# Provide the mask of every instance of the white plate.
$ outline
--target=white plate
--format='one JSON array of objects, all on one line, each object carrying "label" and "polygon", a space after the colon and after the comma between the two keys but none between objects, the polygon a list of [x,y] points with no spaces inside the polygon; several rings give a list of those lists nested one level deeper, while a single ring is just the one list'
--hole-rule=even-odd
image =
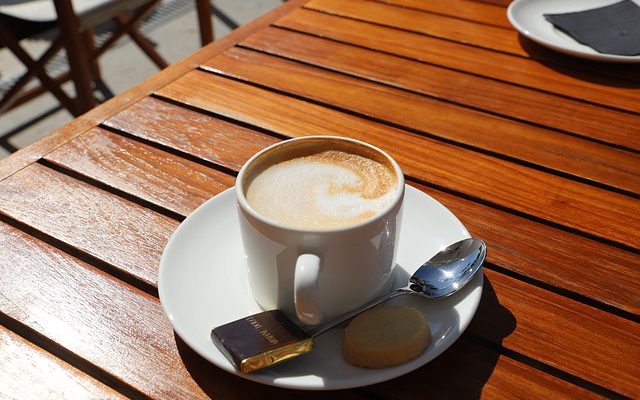
[{"label": "white plate", "polygon": [[[319,390],[339,389],[363,386],[387,380],[407,373],[429,362],[451,345],[467,327],[476,311],[482,293],[483,277],[481,273],[457,294],[441,300],[429,300],[408,296],[397,298],[392,301],[410,304],[422,311],[431,328],[432,342],[420,357],[396,367],[374,370],[354,367],[345,362],[342,356],[342,328],[338,327],[316,338],[314,351],[281,364],[249,374],[239,374],[210,340],[210,332],[212,328],[262,311],[251,296],[246,277],[245,261],[237,222],[235,192],[229,189],[206,202],[185,219],[170,238],[160,261],[158,284],[161,303],[177,334],[196,352],[220,368],[253,381],[280,387]],[[448,209],[432,198],[414,188],[407,186],[397,265],[399,274],[405,281],[422,263],[443,247],[470,236],[464,226]]]},{"label": "white plate", "polygon": [[[615,3],[620,0],[515,0],[509,5],[507,13],[510,23],[522,34],[528,38],[542,45],[563,53],[582,58],[599,61],[622,63],[640,63],[640,56],[632,56],[612,55],[600,53],[588,46],[582,44],[556,28],[544,18],[543,13],[561,13],[581,11],[601,7]],[[633,0],[639,4],[640,0]]]}]

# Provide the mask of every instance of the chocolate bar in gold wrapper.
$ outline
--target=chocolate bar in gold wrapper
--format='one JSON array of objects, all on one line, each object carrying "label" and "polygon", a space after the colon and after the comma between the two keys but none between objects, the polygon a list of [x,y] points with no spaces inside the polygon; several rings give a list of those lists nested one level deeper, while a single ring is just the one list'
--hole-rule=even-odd
[{"label": "chocolate bar in gold wrapper", "polygon": [[309,352],[313,349],[313,338],[306,333],[279,310],[271,310],[243,318],[218,327],[212,330],[211,335],[212,340],[218,348],[234,365],[241,372],[248,373],[300,355]]}]

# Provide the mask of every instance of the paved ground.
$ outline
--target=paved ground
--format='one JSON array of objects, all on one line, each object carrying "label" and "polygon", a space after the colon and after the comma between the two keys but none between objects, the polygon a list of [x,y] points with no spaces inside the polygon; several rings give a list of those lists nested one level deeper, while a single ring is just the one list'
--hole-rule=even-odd
[{"label": "paved ground", "polygon": [[[56,99],[47,93],[38,98],[0,116],[0,158],[35,141],[42,136],[63,125],[73,118],[67,111],[59,106]],[[158,52],[170,63],[176,62],[196,50],[199,45],[199,32],[197,26],[196,14],[191,0],[163,0],[162,8],[143,26],[143,31],[157,46]],[[120,40],[116,47],[105,54],[100,60],[104,80],[114,94],[119,94],[157,71],[156,67],[135,45],[125,38]],[[215,37],[220,38],[239,26],[256,18],[282,3],[282,0],[213,0]],[[0,49],[0,76],[4,79],[19,74],[23,67],[6,49]],[[44,40],[26,42],[25,46],[35,54],[45,48],[48,43]],[[66,85],[65,89],[72,92],[72,85]]]}]

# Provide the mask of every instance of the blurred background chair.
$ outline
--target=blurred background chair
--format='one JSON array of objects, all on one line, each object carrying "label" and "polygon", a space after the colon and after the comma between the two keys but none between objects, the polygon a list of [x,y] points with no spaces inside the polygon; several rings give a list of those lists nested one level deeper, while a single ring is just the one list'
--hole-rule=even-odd
[{"label": "blurred background chair", "polygon": [[[98,61],[100,56],[126,33],[158,68],[162,69],[169,64],[156,51],[153,44],[137,29],[137,23],[158,4],[160,0],[0,0],[0,43],[9,49],[26,67],[26,72],[0,97],[0,113],[36,97],[48,90],[72,115],[77,116],[96,106],[94,90],[100,90],[104,98],[112,95],[102,80]],[[194,0],[196,4],[201,43],[205,45],[213,40],[210,0]],[[51,31],[54,35],[50,47],[35,60],[20,44],[20,40],[31,35]],[[55,76],[49,76],[46,65],[60,50],[65,50],[68,62],[68,70]],[[94,40],[94,30],[98,27],[104,27],[108,22],[111,27],[111,35],[97,46]],[[71,97],[60,86],[71,79],[75,89],[75,96]],[[40,84],[27,88],[27,84],[36,77]]]}]

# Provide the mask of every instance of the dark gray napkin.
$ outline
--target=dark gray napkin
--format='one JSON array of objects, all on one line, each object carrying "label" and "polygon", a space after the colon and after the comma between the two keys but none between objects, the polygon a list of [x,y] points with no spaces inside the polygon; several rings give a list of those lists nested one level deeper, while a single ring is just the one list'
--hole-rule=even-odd
[{"label": "dark gray napkin", "polygon": [[544,17],[556,27],[569,35],[579,42],[588,46],[601,53],[630,56],[640,55],[640,6],[630,0],[624,0],[617,3],[598,8],[577,12],[558,14],[544,14]]}]

